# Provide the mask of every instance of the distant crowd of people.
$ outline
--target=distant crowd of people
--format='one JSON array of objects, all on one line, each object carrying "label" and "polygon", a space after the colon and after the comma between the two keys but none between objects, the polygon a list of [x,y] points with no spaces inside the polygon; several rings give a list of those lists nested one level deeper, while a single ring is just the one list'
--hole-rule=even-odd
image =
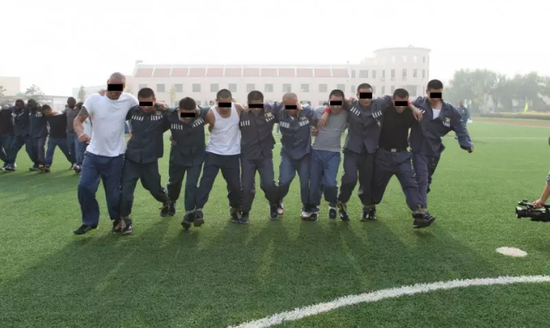
[{"label": "distant crowd of people", "polygon": [[[226,182],[231,222],[245,224],[249,222],[252,205],[256,193],[255,176],[260,175],[260,187],[269,205],[268,218],[275,220],[286,213],[283,202],[296,175],[300,179],[301,220],[317,222],[322,195],[328,203],[328,218],[350,221],[347,205],[358,182],[358,197],[363,207],[361,221],[377,220],[376,206],[380,204],[391,177],[395,175],[399,180],[412,216],[414,228],[426,228],[436,219],[428,212],[427,198],[434,173],[444,149],[442,137],[455,130],[460,147],[472,153],[473,147],[462,113],[442,98],[443,85],[438,79],[428,82],[426,96],[410,101],[407,89],[396,89],[393,95],[373,99],[371,86],[367,83],[359,84],[355,97],[346,98],[342,90],[333,90],[328,96],[327,106],[317,110],[300,102],[295,93],[286,93],[280,102],[265,102],[262,92],[253,91],[248,94],[246,105],[235,103],[230,90],[219,90],[214,106],[200,107],[191,97],[181,99],[177,108],[170,109],[156,101],[155,92],[149,88],[139,90],[137,97],[123,92],[126,78],[118,72],[109,77],[107,91],[89,96],[82,105],[69,97],[66,111],[54,111],[46,105],[40,108],[31,100],[26,104],[19,100],[15,107],[0,112],[0,131],[3,136],[5,170],[14,171],[18,151],[24,144],[34,165],[31,169],[48,172],[53,160],[53,150],[58,145],[75,171],[81,172],[78,194],[82,215],[82,224],[74,233],[80,235],[93,231],[98,227],[100,213],[96,193],[101,179],[105,188],[108,212],[112,222],[112,233],[129,235],[133,230],[132,213],[134,194],[138,180],[162,206],[159,214],[163,216],[174,216],[186,173],[183,228],[198,227],[205,223],[203,211],[220,169]],[[166,190],[161,183],[158,161],[164,154],[164,131],[171,131],[168,180]],[[273,151],[275,144],[273,130],[275,123],[280,127],[281,143],[278,184],[275,181]],[[126,147],[124,138],[126,121],[130,122],[130,138]],[[343,155],[344,171],[338,186],[338,174]],[[345,129],[348,133],[342,149],[341,138]],[[49,131],[47,156],[43,151]],[[206,141],[206,125],[210,133]],[[4,139],[4,135],[11,135],[11,139]]]}]

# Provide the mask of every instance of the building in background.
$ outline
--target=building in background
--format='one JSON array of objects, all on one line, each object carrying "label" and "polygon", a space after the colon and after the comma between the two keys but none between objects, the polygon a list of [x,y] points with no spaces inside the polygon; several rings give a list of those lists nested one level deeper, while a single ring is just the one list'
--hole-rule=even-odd
[{"label": "building in background", "polygon": [[4,95],[7,96],[14,96],[19,93],[21,92],[21,79],[18,77],[4,77],[0,76],[0,84],[4,89]]},{"label": "building in background", "polygon": [[375,51],[373,57],[366,58],[358,64],[320,65],[149,65],[137,62],[132,76],[128,77],[127,88],[136,94],[140,88],[151,87],[156,93],[157,100],[174,105],[182,98],[188,96],[193,98],[202,105],[207,104],[214,100],[217,91],[225,88],[231,91],[237,102],[245,103],[248,92],[258,90],[264,94],[266,101],[280,100],[285,91],[297,93],[301,101],[309,101],[314,106],[320,106],[326,101],[331,90],[340,88],[348,96],[355,96],[357,86],[365,82],[373,85],[374,97],[390,94],[397,88],[406,88],[413,97],[423,95],[426,85],[429,80],[429,49],[412,47],[388,48]]},{"label": "building in background", "polygon": [[[106,87],[106,85],[101,85],[97,86],[92,86],[84,87],[85,94],[85,98],[90,95],[90,94],[99,92],[101,89],[105,89]],[[77,87],[79,88],[73,88],[72,91],[72,97],[73,97],[79,101],[79,94],[81,87]]]}]

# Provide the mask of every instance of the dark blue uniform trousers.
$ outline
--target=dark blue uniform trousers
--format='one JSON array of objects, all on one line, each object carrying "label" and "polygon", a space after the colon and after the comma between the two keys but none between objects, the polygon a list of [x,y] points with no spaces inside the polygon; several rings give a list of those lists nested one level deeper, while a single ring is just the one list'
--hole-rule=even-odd
[{"label": "dark blue uniform trousers", "polygon": [[196,208],[201,209],[205,206],[219,171],[221,169],[223,176],[227,183],[227,187],[229,203],[230,206],[235,209],[240,209],[241,203],[240,157],[240,155],[220,155],[208,152],[206,152],[203,172],[196,198]]},{"label": "dark blue uniform trousers", "polygon": [[189,212],[194,210],[196,206],[195,203],[198,187],[197,187],[201,171],[202,171],[203,164],[192,166],[184,166],[169,162],[169,180],[167,184],[168,195],[170,199],[175,202],[179,198],[185,173],[187,173],[187,178],[185,184],[185,190],[184,203],[185,211]]},{"label": "dark blue uniform trousers", "polygon": [[12,150],[13,146],[12,145],[14,141],[14,136],[10,135],[3,135],[1,136],[0,137],[0,158],[4,163],[4,165],[11,164],[11,160]]},{"label": "dark blue uniform trousers", "polygon": [[307,206],[309,205],[309,188],[310,158],[310,154],[307,154],[299,159],[292,159],[283,151],[281,151],[281,161],[279,171],[278,196],[279,202],[283,201],[284,197],[288,194],[290,186],[297,172],[300,180],[300,190],[302,205]]},{"label": "dark blue uniform trousers", "polygon": [[35,161],[34,162],[35,166],[38,165],[44,165],[46,162],[45,152],[45,148],[47,137],[43,137],[35,138],[31,137],[32,146],[32,150],[35,157]]},{"label": "dark blue uniform trousers", "polygon": [[256,171],[258,171],[260,176],[260,188],[264,191],[265,197],[271,205],[276,205],[278,201],[278,188],[274,179],[274,175],[273,158],[248,159],[244,157],[241,157],[242,173],[242,212],[250,212],[252,205],[255,195],[255,181]]},{"label": "dark blue uniform trousers", "polygon": [[318,150],[312,150],[310,164],[310,201],[311,205],[318,206],[320,205],[322,195],[324,192],[325,199],[332,207],[336,206],[338,189],[337,180],[337,175],[341,160],[341,156],[340,152],[334,152]]},{"label": "dark blue uniform trousers", "polygon": [[365,151],[360,154],[344,149],[344,162],[343,164],[344,170],[338,201],[344,203],[348,202],[359,178],[359,190],[358,194],[363,206],[373,205],[372,196],[372,184],[374,173],[374,162],[375,154],[370,154]]},{"label": "dark blue uniform trousers", "polygon": [[147,163],[138,163],[128,159],[126,159],[124,163],[122,178],[122,188],[120,216],[123,218],[130,216],[132,210],[136,185],[138,180],[140,180],[143,187],[150,192],[155,199],[160,202],[165,202],[169,200],[166,190],[161,186],[161,178],[158,167],[158,161]]},{"label": "dark blue uniform trousers", "polygon": [[10,161],[12,162],[7,164],[14,164],[19,151],[24,146],[29,157],[33,163],[36,163],[37,161],[36,157],[33,151],[32,140],[30,136],[16,136],[13,141],[12,143]]},{"label": "dark blue uniform trousers", "polygon": [[52,165],[54,152],[56,147],[59,147],[65,156],[68,161],[72,164],[72,158],[69,151],[66,138],[52,138],[50,137],[48,141],[47,151],[46,156],[46,166],[49,167]]},{"label": "dark blue uniform trousers", "polygon": [[427,206],[427,194],[429,193],[433,175],[438,164],[440,159],[440,154],[437,156],[429,156],[423,155],[419,153],[413,153],[413,164],[416,177],[417,185],[418,185],[420,201]]},{"label": "dark blue uniform trousers", "polygon": [[396,175],[401,185],[403,191],[406,197],[406,201],[409,208],[413,211],[417,210],[419,205],[425,209],[425,205],[420,201],[418,188],[413,169],[411,160],[412,154],[406,150],[398,152],[393,152],[379,148],[376,154],[373,187],[373,200],[374,204],[380,204],[388,184],[393,175]]},{"label": "dark blue uniform trousers", "polygon": [[82,166],[84,157],[88,144],[89,143],[83,142],[81,142],[77,140],[75,146],[75,155],[76,165],[81,166]]},{"label": "dark blue uniform trousers", "polygon": [[96,194],[99,184],[101,178],[104,187],[108,210],[111,220],[115,220],[120,218],[121,179],[124,162],[124,156],[108,157],[96,155],[86,152],[84,159],[78,187],[78,197],[81,208],[83,225],[98,225],[100,212],[98,203],[96,198]]},{"label": "dark blue uniform trousers", "polygon": [[76,154],[77,144],[79,143],[78,138],[75,132],[68,131],[67,134],[66,142],[67,146],[70,156],[71,160],[70,159],[71,164],[75,164],[76,162]]}]

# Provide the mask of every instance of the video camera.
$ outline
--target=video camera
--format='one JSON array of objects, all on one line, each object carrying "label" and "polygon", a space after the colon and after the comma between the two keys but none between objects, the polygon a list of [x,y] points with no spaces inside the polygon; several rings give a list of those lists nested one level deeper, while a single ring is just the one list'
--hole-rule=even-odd
[{"label": "video camera", "polygon": [[531,218],[532,221],[550,222],[550,205],[544,205],[544,207],[539,208],[535,208],[528,200],[524,200],[519,202],[515,209],[516,214],[516,218],[520,219],[523,218]]}]

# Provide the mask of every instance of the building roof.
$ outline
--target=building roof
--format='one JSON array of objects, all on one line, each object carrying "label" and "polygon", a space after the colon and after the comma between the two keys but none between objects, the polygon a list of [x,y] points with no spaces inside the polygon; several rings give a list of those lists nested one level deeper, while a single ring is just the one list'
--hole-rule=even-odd
[{"label": "building roof", "polygon": [[323,77],[330,78],[334,77],[345,78],[350,78],[350,69],[356,65],[288,65],[170,65],[146,65],[140,64],[135,68],[133,76],[137,78],[159,78],[170,77],[174,78],[181,77],[262,77],[283,77],[287,78],[292,77]]}]

